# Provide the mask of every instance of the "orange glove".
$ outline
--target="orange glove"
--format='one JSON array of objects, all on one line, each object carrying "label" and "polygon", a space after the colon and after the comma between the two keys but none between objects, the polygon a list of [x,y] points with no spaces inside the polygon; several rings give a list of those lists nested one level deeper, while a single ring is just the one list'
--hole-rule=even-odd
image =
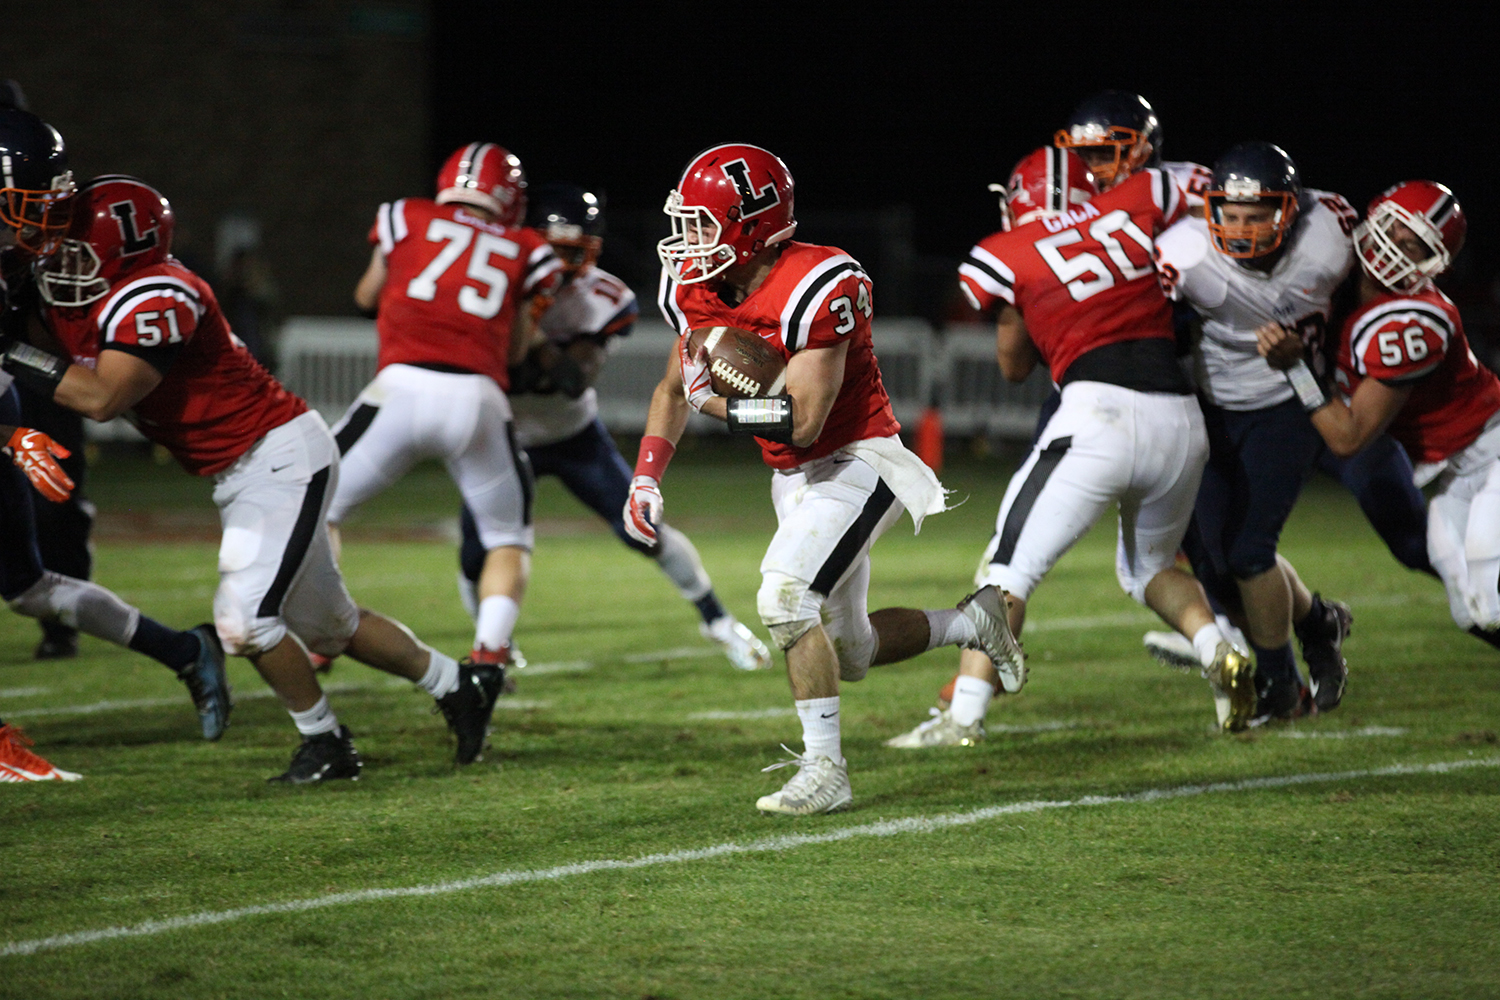
[{"label": "orange glove", "polygon": [[15,430],[7,443],[13,459],[38,491],[49,500],[60,503],[68,499],[75,484],[54,460],[70,457],[71,452],[41,431],[20,427]]}]

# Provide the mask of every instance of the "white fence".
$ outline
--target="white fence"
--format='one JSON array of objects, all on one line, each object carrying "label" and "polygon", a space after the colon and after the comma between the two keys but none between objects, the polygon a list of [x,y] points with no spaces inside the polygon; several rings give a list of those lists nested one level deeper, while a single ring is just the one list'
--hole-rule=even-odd
[{"label": "white fence", "polygon": [[[930,401],[939,405],[949,435],[1029,438],[1051,382],[1040,367],[1025,384],[1006,383],[996,364],[994,328],[967,324],[950,326],[938,332],[919,319],[876,320],[873,334],[884,382],[899,420],[910,428]],[[279,343],[279,375],[287,388],[308,401],[332,423],[338,419],[375,372],[377,340],[372,320],[334,317],[293,317],[283,325]],[[597,385],[602,420],[613,432],[639,433],[644,427],[652,390],[660,380],[676,341],[672,331],[660,320],[642,320],[629,337],[616,339]],[[695,415],[689,430],[722,433],[723,424]],[[106,425],[96,437],[118,436]]]}]

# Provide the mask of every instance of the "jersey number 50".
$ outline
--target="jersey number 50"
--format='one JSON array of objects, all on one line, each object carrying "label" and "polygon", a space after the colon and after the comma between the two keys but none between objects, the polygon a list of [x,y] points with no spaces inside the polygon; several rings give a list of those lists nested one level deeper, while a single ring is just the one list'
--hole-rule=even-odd
[{"label": "jersey number 50", "polygon": [[[1078,228],[1071,227],[1054,235],[1035,241],[1034,245],[1038,253],[1065,286],[1073,299],[1080,302],[1115,285],[1117,277],[1103,259],[1093,252],[1084,252],[1070,258],[1064,258],[1059,248],[1081,242],[1085,238]],[[1137,226],[1125,210],[1116,208],[1088,226],[1088,235],[1101,245],[1125,282],[1134,280],[1152,272],[1151,256],[1154,250],[1153,240]],[[1144,251],[1144,264],[1135,264],[1116,235],[1121,232]]]},{"label": "jersey number 50", "polygon": [[519,257],[519,246],[513,241],[486,233],[477,233],[474,229],[446,219],[431,219],[426,235],[426,241],[445,244],[434,259],[408,284],[406,292],[409,297],[423,301],[432,301],[436,295],[438,279],[474,244],[466,271],[467,277],[488,286],[488,291],[483,294],[466,283],[458,292],[457,301],[461,310],[482,319],[489,319],[498,314],[504,302],[509,280],[507,273],[490,265],[491,256],[496,255],[513,260]]}]

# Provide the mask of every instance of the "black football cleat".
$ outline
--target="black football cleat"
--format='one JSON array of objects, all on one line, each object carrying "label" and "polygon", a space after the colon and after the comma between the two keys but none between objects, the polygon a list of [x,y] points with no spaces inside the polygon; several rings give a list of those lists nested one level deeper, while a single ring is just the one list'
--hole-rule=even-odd
[{"label": "black football cleat", "polygon": [[66,625],[55,619],[42,619],[40,623],[43,635],[33,654],[35,660],[65,659],[76,657],[79,651],[79,630]]},{"label": "black football cleat", "polygon": [[358,780],[362,770],[362,762],[352,742],[352,735],[347,726],[341,725],[337,731],[304,738],[302,743],[295,753],[287,771],[280,775],[268,779],[268,783],[309,784],[341,779]]},{"label": "black football cleat", "polygon": [[1352,613],[1345,603],[1325,599],[1314,593],[1311,613],[1294,627],[1308,670],[1312,699],[1319,712],[1331,711],[1339,705],[1346,687],[1348,668],[1342,653],[1342,645],[1352,629]]},{"label": "black football cleat", "polygon": [[191,630],[200,640],[200,652],[198,657],[179,672],[178,676],[188,689],[199,715],[203,738],[212,741],[219,739],[227,727],[233,705],[232,694],[225,670],[225,656],[214,626],[209,622]]},{"label": "black football cleat", "polygon": [[479,760],[484,747],[494,706],[505,685],[505,669],[499,664],[476,663],[466,658],[459,666],[459,684],[455,690],[437,700],[437,705],[457,739],[456,764],[465,765]]}]

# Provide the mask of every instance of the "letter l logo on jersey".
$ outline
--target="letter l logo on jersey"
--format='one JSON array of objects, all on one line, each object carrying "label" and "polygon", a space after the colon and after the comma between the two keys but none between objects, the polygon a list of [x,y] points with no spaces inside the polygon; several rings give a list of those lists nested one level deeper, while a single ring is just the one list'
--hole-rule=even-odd
[{"label": "letter l logo on jersey", "polygon": [[744,159],[740,158],[721,165],[721,169],[735,186],[742,197],[741,218],[748,218],[765,211],[779,203],[780,199],[774,181],[769,181],[760,191],[756,191],[750,178],[748,165]]}]

